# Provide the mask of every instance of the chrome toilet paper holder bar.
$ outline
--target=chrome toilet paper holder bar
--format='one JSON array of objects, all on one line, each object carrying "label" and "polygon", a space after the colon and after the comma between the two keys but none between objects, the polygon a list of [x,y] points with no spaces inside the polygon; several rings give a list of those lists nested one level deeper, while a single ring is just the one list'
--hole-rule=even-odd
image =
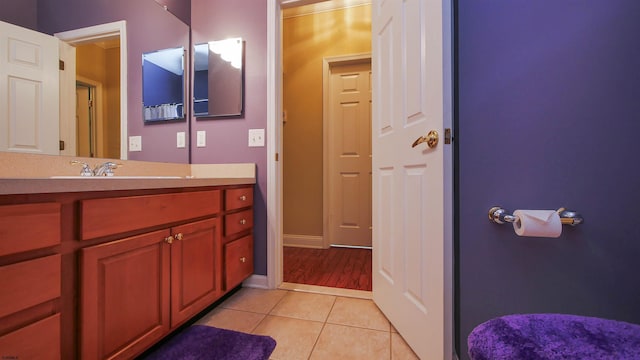
[{"label": "chrome toilet paper holder bar", "polygon": [[[508,212],[500,206],[493,206],[489,211],[489,220],[494,223],[498,224],[513,223],[518,221],[518,217],[514,215],[506,213]],[[561,223],[564,225],[568,225],[575,226],[583,223],[583,219],[581,215],[574,211],[565,209],[566,208],[561,208],[557,210],[560,217]]]}]

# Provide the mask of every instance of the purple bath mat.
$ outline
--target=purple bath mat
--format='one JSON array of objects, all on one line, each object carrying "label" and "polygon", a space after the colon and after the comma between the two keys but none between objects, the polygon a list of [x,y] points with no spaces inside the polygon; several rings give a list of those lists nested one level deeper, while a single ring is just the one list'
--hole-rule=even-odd
[{"label": "purple bath mat", "polygon": [[275,340],[268,336],[255,335],[202,325],[194,325],[184,330],[144,358],[148,360],[267,360],[276,346]]}]

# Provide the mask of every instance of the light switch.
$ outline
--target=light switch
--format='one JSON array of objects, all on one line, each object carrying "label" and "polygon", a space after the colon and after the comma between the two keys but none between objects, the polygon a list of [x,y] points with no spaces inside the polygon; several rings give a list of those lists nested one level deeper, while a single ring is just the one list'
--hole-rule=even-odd
[{"label": "light switch", "polygon": [[142,145],[141,136],[129,136],[129,151],[133,152],[136,151],[142,151]]},{"label": "light switch", "polygon": [[265,146],[265,133],[264,129],[249,129],[249,133],[248,146],[251,147],[261,147]]},{"label": "light switch", "polygon": [[185,148],[186,146],[185,136],[185,132],[177,132],[177,148]]},{"label": "light switch", "polygon": [[206,131],[197,131],[197,147],[206,147]]}]

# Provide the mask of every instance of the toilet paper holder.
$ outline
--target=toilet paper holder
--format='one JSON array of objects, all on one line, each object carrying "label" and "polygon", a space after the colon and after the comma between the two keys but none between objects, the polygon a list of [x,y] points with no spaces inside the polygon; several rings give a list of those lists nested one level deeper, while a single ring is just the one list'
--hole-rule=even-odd
[{"label": "toilet paper holder", "polygon": [[[507,213],[505,209],[500,206],[493,206],[489,211],[489,220],[494,223],[498,224],[513,223],[518,221],[518,217]],[[565,209],[566,208],[561,208],[557,210],[562,224],[567,225],[575,226],[579,224],[583,223],[583,219],[581,215],[574,211]]]}]

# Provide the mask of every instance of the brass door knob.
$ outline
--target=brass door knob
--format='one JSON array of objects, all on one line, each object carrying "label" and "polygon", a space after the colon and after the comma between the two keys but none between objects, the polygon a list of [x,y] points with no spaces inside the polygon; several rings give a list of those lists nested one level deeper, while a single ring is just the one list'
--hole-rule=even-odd
[{"label": "brass door knob", "polygon": [[430,130],[426,136],[422,136],[415,140],[412,145],[412,148],[415,147],[420,144],[426,142],[428,147],[432,148],[436,147],[439,141],[439,135],[437,131],[435,130]]},{"label": "brass door knob", "polygon": [[244,219],[241,219],[239,223],[242,225],[244,225],[248,222]]},{"label": "brass door knob", "polygon": [[240,260],[243,264],[244,263],[246,262],[246,257],[241,257]]},{"label": "brass door knob", "polygon": [[174,237],[173,236],[169,236],[165,238],[164,241],[168,244],[172,244],[174,240]]},{"label": "brass door knob", "polygon": [[247,197],[244,195],[243,195],[239,197],[239,200],[244,201],[246,201]]},{"label": "brass door knob", "polygon": [[174,238],[176,239],[174,240],[183,240],[183,234],[181,233],[177,233],[179,234],[176,234]]}]

